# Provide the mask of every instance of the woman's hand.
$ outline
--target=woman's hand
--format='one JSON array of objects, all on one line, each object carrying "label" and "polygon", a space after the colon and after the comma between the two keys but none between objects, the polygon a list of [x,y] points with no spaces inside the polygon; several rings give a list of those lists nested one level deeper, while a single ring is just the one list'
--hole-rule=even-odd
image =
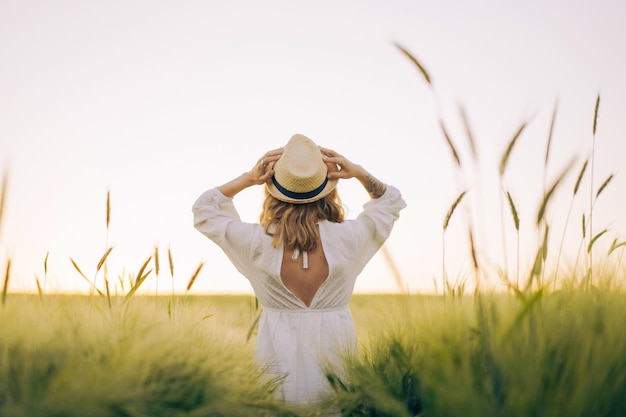
[{"label": "woman's hand", "polygon": [[251,183],[257,185],[265,184],[274,174],[274,163],[283,155],[283,147],[266,152],[257,162],[251,170],[247,174]]},{"label": "woman's hand", "polygon": [[328,167],[328,180],[347,179],[357,177],[364,172],[363,168],[359,165],[353,163],[343,156],[332,150],[327,148],[320,147],[323,159]]},{"label": "woman's hand", "polygon": [[274,163],[283,155],[283,148],[276,149],[267,152],[256,163],[251,170],[228,182],[218,187],[219,190],[226,196],[232,198],[238,193],[244,189],[254,185],[258,185],[265,184],[274,174]]},{"label": "woman's hand", "polygon": [[386,185],[374,177],[361,166],[353,163],[343,156],[332,150],[320,147],[324,160],[328,167],[328,180],[356,178],[360,181],[372,199],[376,199],[382,196],[386,190]]}]

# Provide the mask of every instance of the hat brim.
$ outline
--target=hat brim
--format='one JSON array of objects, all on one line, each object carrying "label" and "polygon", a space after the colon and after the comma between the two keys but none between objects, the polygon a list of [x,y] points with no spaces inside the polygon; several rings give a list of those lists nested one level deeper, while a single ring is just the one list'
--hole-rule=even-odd
[{"label": "hat brim", "polygon": [[267,189],[270,194],[277,199],[284,202],[296,204],[301,204],[310,203],[319,200],[323,198],[327,195],[334,189],[335,189],[338,182],[338,180],[328,180],[324,188],[318,193],[314,196],[305,199],[293,198],[286,195],[279,190],[274,183],[270,179],[266,184]]}]

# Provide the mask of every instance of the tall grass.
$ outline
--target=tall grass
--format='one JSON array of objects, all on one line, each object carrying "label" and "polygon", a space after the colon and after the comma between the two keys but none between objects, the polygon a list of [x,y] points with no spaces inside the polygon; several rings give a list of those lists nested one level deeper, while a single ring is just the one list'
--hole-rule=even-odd
[{"label": "tall grass", "polygon": [[443,303],[437,298],[414,299],[410,302],[397,302],[394,308],[373,309],[368,318],[372,327],[381,329],[360,356],[347,359],[348,369],[346,376],[328,372],[336,396],[331,400],[340,406],[345,416],[465,416],[626,416],[626,333],[621,330],[626,316],[626,300],[621,293],[598,290],[594,292],[558,292],[548,295],[535,295],[534,302],[528,303],[512,297],[483,295],[479,297],[469,297],[462,303]]},{"label": "tall grass", "polygon": [[123,416],[297,416],[295,408],[277,401],[272,394],[278,381],[267,379],[253,361],[250,346],[243,343],[240,334],[233,334],[226,321],[200,320],[206,315],[207,305],[188,303],[175,323],[169,321],[163,304],[155,305],[149,298],[135,298],[129,305],[115,298],[113,311],[95,314],[91,306],[94,300],[86,297],[49,295],[45,304],[32,303],[32,296],[16,296],[0,312],[0,400],[0,415],[37,417],[62,416],[92,417]]}]

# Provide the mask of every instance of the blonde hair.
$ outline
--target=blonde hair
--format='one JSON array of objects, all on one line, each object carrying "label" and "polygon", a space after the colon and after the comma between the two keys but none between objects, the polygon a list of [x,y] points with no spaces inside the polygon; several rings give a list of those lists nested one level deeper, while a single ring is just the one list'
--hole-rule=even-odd
[{"label": "blonde hair", "polygon": [[335,188],[328,195],[316,201],[302,204],[295,204],[281,201],[272,196],[266,188],[262,212],[260,216],[260,223],[267,234],[273,237],[273,246],[277,247],[282,243],[288,248],[310,251],[316,248],[320,236],[317,224],[321,219],[336,223],[344,222],[344,212],[342,203]]}]

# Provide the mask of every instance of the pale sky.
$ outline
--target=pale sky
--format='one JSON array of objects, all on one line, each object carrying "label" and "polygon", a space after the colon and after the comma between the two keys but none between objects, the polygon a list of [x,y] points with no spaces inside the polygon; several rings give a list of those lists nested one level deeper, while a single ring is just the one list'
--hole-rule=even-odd
[{"label": "pale sky", "polygon": [[[462,279],[470,275],[467,225],[474,224],[481,265],[498,266],[514,260],[515,238],[508,209],[504,206],[505,244],[502,239],[498,167],[504,149],[523,120],[530,124],[515,146],[505,177],[521,218],[522,263],[533,257],[538,240],[534,221],[543,193],[543,160],[553,107],[559,103],[547,176],[549,184],[573,156],[577,162],[547,212],[552,225],[551,240],[557,247],[565,230],[569,258],[574,260],[580,241],[582,212],[589,213],[589,170],[584,179],[567,227],[565,223],[576,175],[591,151],[594,104],[599,92],[601,99],[596,139],[594,190],[612,173],[616,175],[594,208],[594,231],[610,229],[597,244],[600,255],[613,239],[626,240],[626,174],[622,170],[626,147],[626,5],[619,0],[530,1],[239,1],[0,1],[0,167],[10,170],[8,201],[0,233],[0,271],[9,256],[14,260],[10,291],[35,290],[35,275],[43,281],[43,260],[49,251],[47,290],[88,292],[88,286],[71,267],[71,256],[91,278],[106,245],[105,208],[107,190],[111,190],[112,206],[109,244],[115,245],[108,262],[111,278],[136,272],[157,243],[161,249],[160,291],[172,290],[166,266],[166,247],[171,247],[175,265],[175,289],[182,291],[199,262],[207,262],[191,292],[251,292],[246,280],[233,269],[223,252],[192,227],[191,205],[204,190],[225,182],[249,169],[266,150],[284,145],[292,134],[300,133],[364,166],[377,177],[400,188],[408,204],[386,245],[410,291],[434,291],[433,279],[442,280],[442,223],[448,208],[464,188],[470,190],[451,220],[446,237],[446,267],[450,276]],[[384,257],[378,254],[357,281],[356,292],[399,290]],[[242,192],[234,201],[244,220],[257,221],[263,190],[259,187]],[[357,215],[368,196],[354,179],[339,186],[351,218]],[[480,168],[475,170],[457,108],[464,105],[479,149]],[[417,56],[432,77],[436,100],[418,70],[393,46],[396,41]],[[464,164],[463,172],[457,171],[438,125],[440,111]],[[155,291],[154,275],[145,284],[145,292]]]}]

